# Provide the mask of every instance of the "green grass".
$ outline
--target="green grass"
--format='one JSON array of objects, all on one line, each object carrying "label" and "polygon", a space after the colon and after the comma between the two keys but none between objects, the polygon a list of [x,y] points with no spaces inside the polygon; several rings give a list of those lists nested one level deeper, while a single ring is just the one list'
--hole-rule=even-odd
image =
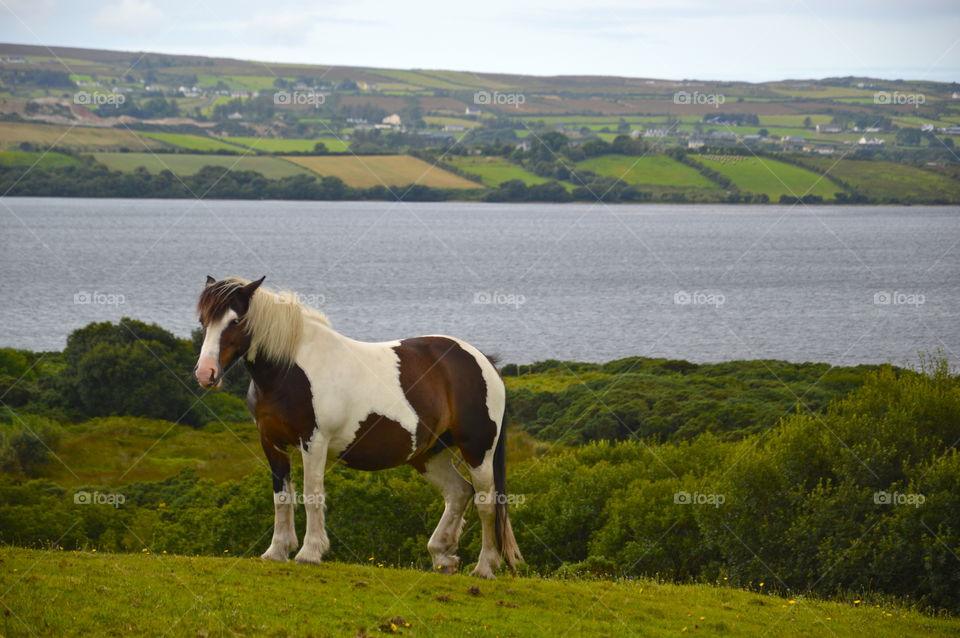
[{"label": "green grass", "polygon": [[524,366],[521,366],[521,374],[516,376],[504,376],[504,382],[509,390],[527,389],[533,392],[561,392],[572,386],[610,377],[609,373],[597,370],[583,370],[574,372],[564,367],[555,368],[548,371],[530,374],[522,374]]},{"label": "green grass", "polygon": [[648,155],[641,158],[621,155],[607,155],[589,159],[578,163],[577,169],[592,171],[600,175],[615,177],[630,184],[696,188],[716,188],[716,186],[695,170],[665,155]]},{"label": "green grass", "polygon": [[800,196],[810,194],[821,196],[825,199],[833,199],[835,193],[842,189],[827,179],[809,170],[767,158],[762,158],[743,156],[694,156],[694,159],[730,178],[742,192],[767,194],[773,201],[777,201],[782,194]]},{"label": "green grass", "polygon": [[251,91],[268,90],[274,88],[275,77],[271,75],[264,76],[252,75],[240,75],[218,74],[201,73],[197,75],[198,86],[215,87],[221,80],[232,90],[242,90]]},{"label": "green grass", "polygon": [[173,475],[185,468],[194,468],[199,475],[219,482],[244,476],[262,467],[264,462],[256,426],[251,422],[211,424],[200,430],[164,421],[133,417],[108,417],[65,426],[64,439],[57,451],[59,461],[55,459],[45,467],[44,476],[67,488],[86,484],[112,486],[142,481],[158,481]]},{"label": "green grass", "polygon": [[216,139],[197,135],[170,133],[154,133],[138,133],[140,135],[172,145],[190,150],[203,151],[229,150],[236,151],[243,150],[238,148],[234,145],[228,144]]},{"label": "green grass", "polygon": [[166,146],[158,141],[140,136],[129,130],[76,126],[64,126],[32,123],[10,122],[0,122],[0,148],[12,149],[24,142],[32,143],[41,148],[72,148],[85,151],[100,150],[113,150],[125,148],[132,150],[142,150],[154,148],[162,148]]},{"label": "green grass", "polygon": [[141,165],[152,173],[158,173],[164,170],[169,170],[178,175],[192,175],[205,166],[216,166],[238,171],[256,171],[268,178],[274,179],[301,174],[310,174],[306,170],[292,163],[274,157],[253,155],[245,156],[191,154],[111,153],[94,153],[95,159],[112,169],[131,172]]},{"label": "green grass", "polygon": [[477,175],[481,178],[484,185],[494,187],[505,181],[519,179],[528,185],[541,184],[552,180],[539,176],[508,160],[498,157],[476,156],[446,156],[443,161],[469,173]]},{"label": "green grass", "polygon": [[928,201],[946,198],[955,202],[960,200],[960,182],[943,175],[905,164],[889,162],[843,159],[839,161],[827,158],[810,158],[803,161],[824,170],[829,170],[831,174],[848,183],[855,189],[869,196],[881,199],[916,200]]},{"label": "green grass", "polygon": [[124,555],[34,550],[0,547],[0,582],[5,610],[0,631],[5,636],[31,635],[82,636],[147,635],[370,636],[397,632],[409,636],[468,636],[621,635],[678,636],[684,634],[743,636],[776,635],[784,637],[866,635],[881,638],[958,635],[960,620],[935,618],[893,607],[784,598],[707,585],[666,585],[648,581],[564,581],[502,575],[497,581],[483,581],[464,575],[447,576],[411,570],[334,563],[312,566],[263,562],[256,558],[217,558],[143,554]]},{"label": "green grass", "polygon": [[312,152],[317,142],[322,142],[329,152],[347,152],[349,143],[331,136],[314,139],[288,139],[245,137],[228,137],[224,139],[239,145],[261,151],[272,153]]},{"label": "green grass", "polygon": [[73,157],[54,152],[47,153],[18,151],[0,151],[0,166],[19,166],[30,167],[35,165],[42,168],[57,168],[79,164],[79,160]]}]

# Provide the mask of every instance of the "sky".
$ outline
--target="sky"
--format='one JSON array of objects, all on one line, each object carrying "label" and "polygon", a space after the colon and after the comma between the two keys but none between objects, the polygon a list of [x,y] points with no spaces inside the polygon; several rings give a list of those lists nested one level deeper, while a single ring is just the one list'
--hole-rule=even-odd
[{"label": "sky", "polygon": [[561,0],[508,0],[372,2],[368,0],[331,0],[255,2],[244,0],[0,0],[0,42],[232,57],[258,61],[410,69],[442,69],[539,75],[611,75],[648,78],[758,81],[856,75],[892,79],[960,81],[960,3],[956,0],[807,0],[771,2],[740,0],[596,0],[592,2]]}]

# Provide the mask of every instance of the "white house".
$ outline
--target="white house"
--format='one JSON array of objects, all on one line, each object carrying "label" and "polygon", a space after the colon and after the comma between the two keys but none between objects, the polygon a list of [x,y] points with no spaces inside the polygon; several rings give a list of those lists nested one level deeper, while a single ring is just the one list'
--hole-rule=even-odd
[{"label": "white house", "polygon": [[697,149],[705,146],[705,142],[700,139],[691,139],[687,141],[687,148],[693,149]]},{"label": "white house", "polygon": [[477,107],[466,106],[465,110],[465,114],[468,115],[479,115],[482,113],[481,109],[475,108]]},{"label": "white house", "polygon": [[868,137],[864,136],[859,139],[858,144],[868,146],[879,146],[884,144],[884,140],[876,137]]},{"label": "white house", "polygon": [[833,134],[837,133],[841,133],[843,129],[839,125],[833,124],[816,124],[816,131],[819,133]]},{"label": "white house", "polygon": [[387,125],[394,126],[400,126],[402,122],[400,116],[395,113],[382,118],[382,123]]}]

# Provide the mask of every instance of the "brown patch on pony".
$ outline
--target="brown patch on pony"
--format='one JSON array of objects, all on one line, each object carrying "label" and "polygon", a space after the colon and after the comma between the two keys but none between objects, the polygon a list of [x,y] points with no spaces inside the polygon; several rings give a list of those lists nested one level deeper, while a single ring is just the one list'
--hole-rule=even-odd
[{"label": "brown patch on pony", "polygon": [[413,449],[410,433],[399,423],[385,416],[371,412],[359,425],[354,440],[337,456],[350,468],[364,470],[378,470],[392,468],[406,463]]},{"label": "brown patch on pony", "polygon": [[416,435],[417,454],[409,462],[419,469],[432,454],[435,444],[444,433],[449,431],[466,461],[473,467],[479,467],[486,453],[492,448],[498,426],[490,419],[486,403],[487,390],[482,371],[477,360],[454,340],[443,337],[418,337],[404,340],[394,347],[400,362],[400,383],[407,399],[419,417]]},{"label": "brown patch on pony", "polygon": [[298,365],[285,366],[266,360],[258,360],[247,366],[253,380],[248,391],[247,402],[260,431],[263,446],[282,449],[292,446],[306,446],[316,428],[316,421],[309,379]]}]

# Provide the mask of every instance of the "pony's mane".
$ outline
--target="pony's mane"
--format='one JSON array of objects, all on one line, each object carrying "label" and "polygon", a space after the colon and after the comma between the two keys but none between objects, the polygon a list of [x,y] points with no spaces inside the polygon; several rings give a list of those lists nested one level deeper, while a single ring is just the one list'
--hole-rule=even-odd
[{"label": "pony's mane", "polygon": [[[278,292],[260,286],[254,292],[250,300],[248,309],[242,320],[241,325],[252,340],[246,356],[250,361],[255,361],[258,355],[283,366],[292,364],[302,336],[304,317],[310,317],[328,327],[332,324],[322,312],[300,303],[297,293],[285,290]],[[227,309],[231,295],[251,281],[233,276],[209,285],[201,294],[198,304],[198,312],[205,325],[211,320],[221,316]]]}]

